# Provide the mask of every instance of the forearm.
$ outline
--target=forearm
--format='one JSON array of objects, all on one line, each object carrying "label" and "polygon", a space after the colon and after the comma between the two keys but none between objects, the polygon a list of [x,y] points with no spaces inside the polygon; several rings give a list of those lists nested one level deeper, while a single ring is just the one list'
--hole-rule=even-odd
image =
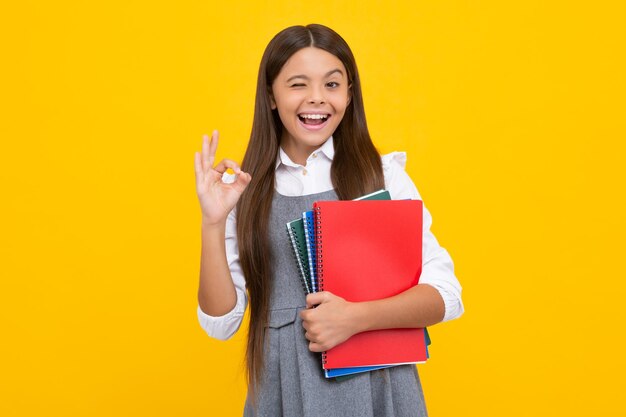
[{"label": "forearm", "polygon": [[420,328],[430,326],[442,321],[445,313],[445,307],[443,299],[435,288],[425,283],[411,288],[405,292],[389,298],[367,302],[353,303],[354,322],[358,333],[365,331],[392,328]]},{"label": "forearm", "polygon": [[214,225],[210,225],[203,222],[202,227],[202,241],[200,271],[200,278],[198,294],[198,303],[203,312],[212,316],[221,316],[227,313],[233,309],[236,303],[237,299],[235,288],[231,276],[227,261],[225,243],[225,224]]}]

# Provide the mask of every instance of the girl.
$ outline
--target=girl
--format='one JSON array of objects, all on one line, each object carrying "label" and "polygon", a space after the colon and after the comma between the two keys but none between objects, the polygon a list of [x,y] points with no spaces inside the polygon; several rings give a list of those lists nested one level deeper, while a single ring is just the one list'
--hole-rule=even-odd
[{"label": "girl", "polygon": [[[266,48],[259,70],[252,132],[241,168],[235,162],[226,159],[214,165],[219,133],[204,137],[201,154],[195,153],[196,186],[202,213],[202,243],[198,315],[201,325],[210,336],[226,340],[239,329],[249,296],[251,313],[246,354],[249,388],[243,416],[404,416],[427,415],[416,366],[407,365],[361,374],[341,382],[324,379],[319,353],[329,349],[359,332],[387,328],[424,327],[462,315],[461,288],[454,274],[452,260],[430,232],[431,215],[424,209],[423,269],[419,285],[388,299],[353,304],[327,291],[304,296],[284,226],[317,200],[353,199],[385,187],[394,199],[421,198],[404,169],[405,154],[394,153],[381,157],[373,145],[366,125],[359,77],[354,58],[346,42],[332,30],[321,25],[291,26],[277,34]],[[235,175],[223,175],[230,168]]]}]

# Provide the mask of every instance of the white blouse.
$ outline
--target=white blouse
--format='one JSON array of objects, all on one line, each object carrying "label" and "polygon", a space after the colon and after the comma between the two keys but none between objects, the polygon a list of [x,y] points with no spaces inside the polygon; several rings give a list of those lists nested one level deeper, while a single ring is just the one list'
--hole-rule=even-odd
[{"label": "white blouse", "polygon": [[[275,187],[277,192],[286,196],[300,196],[324,192],[333,189],[330,174],[331,163],[334,156],[333,138],[331,137],[317,150],[309,156],[305,166],[294,163],[281,148],[276,162]],[[440,246],[431,231],[432,217],[424,205],[423,218],[423,265],[419,285],[427,284],[437,289],[444,301],[445,313],[443,322],[459,317],[464,311],[461,295],[462,288],[455,275],[453,263],[447,251]],[[224,315],[217,317],[206,314],[197,306],[197,313],[200,324],[209,336],[223,340],[230,338],[240,327],[247,304],[247,293],[245,287],[245,279],[240,265],[236,231],[236,218],[234,209],[227,218],[225,239],[227,259],[237,296],[237,302],[233,309]],[[406,154],[402,152],[393,152],[382,157],[385,187],[390,193],[392,199],[421,199],[419,192],[405,170]],[[232,176],[225,175],[223,179],[227,182],[233,180]]]}]

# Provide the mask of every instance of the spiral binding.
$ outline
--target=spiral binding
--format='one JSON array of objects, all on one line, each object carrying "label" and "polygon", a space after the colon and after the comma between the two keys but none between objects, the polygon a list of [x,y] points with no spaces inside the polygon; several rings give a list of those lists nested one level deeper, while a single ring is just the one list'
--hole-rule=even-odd
[{"label": "spiral binding", "polygon": [[[323,292],[324,288],[323,253],[322,232],[321,222],[322,216],[321,211],[321,207],[317,206],[314,207],[315,217],[316,252],[317,257],[316,261],[317,271],[318,290]],[[322,364],[324,368],[327,363],[327,353],[322,351]]]},{"label": "spiral binding", "polygon": [[316,252],[315,254],[316,247],[315,242],[311,243],[311,240],[315,241],[315,236],[314,217],[313,212],[303,212],[302,217],[305,234],[306,252],[307,254],[309,277],[308,283],[311,289],[311,292],[317,292],[318,290],[317,286],[316,261]]},{"label": "spiral binding", "polygon": [[298,270],[301,277],[301,283],[306,295],[311,292],[307,281],[303,266],[300,259],[299,252],[301,252],[302,247],[300,242],[296,235],[294,234],[292,229],[288,223],[287,225],[287,229],[289,236],[294,257],[298,266]]},{"label": "spiral binding", "polygon": [[318,287],[319,291],[324,291],[324,282],[323,259],[323,250],[321,220],[322,216],[320,207],[316,205],[315,210],[315,224],[316,246],[316,252],[317,273]]}]

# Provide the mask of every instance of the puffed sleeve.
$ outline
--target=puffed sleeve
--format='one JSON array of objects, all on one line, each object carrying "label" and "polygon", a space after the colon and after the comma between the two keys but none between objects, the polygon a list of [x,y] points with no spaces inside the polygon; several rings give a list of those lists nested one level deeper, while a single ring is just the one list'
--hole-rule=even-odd
[{"label": "puffed sleeve", "polygon": [[239,328],[242,322],[247,303],[247,295],[245,287],[245,280],[239,260],[239,256],[236,232],[236,209],[232,210],[227,219],[226,226],[225,240],[227,260],[233,282],[235,287],[237,299],[235,306],[231,311],[219,317],[211,316],[202,311],[198,304],[197,311],[198,319],[201,326],[206,332],[211,337],[222,340],[226,340],[233,336]]},{"label": "puffed sleeve", "polygon": [[[447,251],[439,245],[438,241],[430,230],[432,222],[432,217],[424,204],[423,213],[423,257],[422,272],[419,283],[431,285],[440,293],[445,305],[445,313],[443,321],[455,319],[462,315],[464,311],[461,295],[462,288],[454,273],[454,266],[451,258]],[[386,188],[390,193],[392,199],[396,200],[403,199],[422,199],[414,183],[405,171],[406,161],[406,152],[393,152],[382,157],[382,161]]]}]

